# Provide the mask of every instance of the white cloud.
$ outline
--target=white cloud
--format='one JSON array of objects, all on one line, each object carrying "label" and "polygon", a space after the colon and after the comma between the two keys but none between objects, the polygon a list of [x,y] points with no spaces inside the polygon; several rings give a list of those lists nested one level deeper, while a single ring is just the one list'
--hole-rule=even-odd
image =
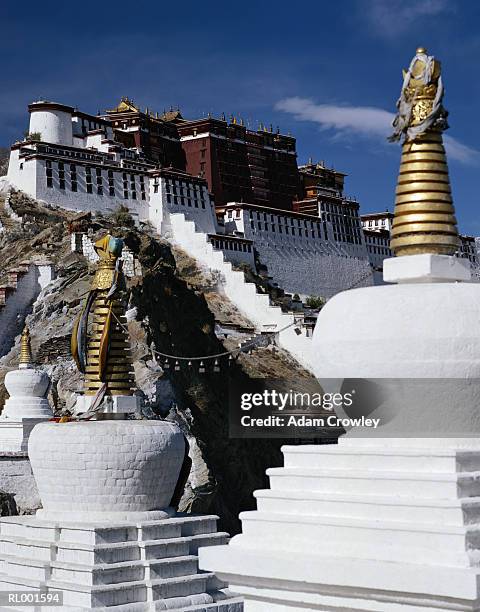
[{"label": "white cloud", "polygon": [[449,159],[453,159],[467,165],[480,165],[480,151],[474,149],[452,137],[446,134],[443,137],[445,146]]},{"label": "white cloud", "polygon": [[275,105],[276,109],[290,113],[298,120],[304,120],[316,122],[324,129],[333,129],[337,131],[352,131],[366,135],[387,136],[391,129],[391,124],[394,115],[384,110],[373,107],[357,107],[345,105],[337,105],[317,104],[309,99],[298,97],[290,97],[280,101]]},{"label": "white cloud", "polygon": [[[365,137],[372,137],[386,142],[386,138],[392,131],[391,123],[395,115],[381,108],[374,107],[343,105],[317,104],[311,99],[296,97],[290,97],[280,101],[275,105],[275,109],[292,114],[295,119],[303,121],[310,121],[318,124],[322,130],[333,130],[337,134],[354,134]],[[453,159],[464,164],[476,165],[480,164],[480,152],[462,143],[449,135],[444,135],[444,141],[449,159]]]},{"label": "white cloud", "polygon": [[363,1],[359,2],[359,9],[364,17],[376,32],[379,35],[385,38],[394,38],[423,23],[422,18],[431,18],[453,10],[452,2],[448,0],[370,0],[368,3]]}]

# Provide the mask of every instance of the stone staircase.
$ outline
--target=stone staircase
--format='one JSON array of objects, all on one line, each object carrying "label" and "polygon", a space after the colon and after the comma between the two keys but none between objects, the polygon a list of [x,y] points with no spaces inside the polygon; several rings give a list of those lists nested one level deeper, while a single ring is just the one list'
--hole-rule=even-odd
[{"label": "stone staircase", "polygon": [[242,271],[234,270],[231,263],[225,260],[223,252],[214,248],[208,240],[207,234],[197,231],[194,221],[186,220],[184,213],[170,214],[171,231],[174,242],[196,260],[200,265],[219,272],[221,276],[221,284],[226,297],[256,326],[259,331],[269,331],[278,332],[277,344],[286,350],[302,364],[306,369],[311,370],[311,341],[303,329],[299,335],[294,326],[296,319],[294,315],[282,312],[281,308],[270,304],[270,299],[268,295],[258,293],[255,283],[246,282]]},{"label": "stone staircase", "polygon": [[[284,467],[269,469],[270,489],[256,491],[257,510],[241,513],[242,533],[234,537],[230,544],[211,551],[204,549],[200,555],[200,567],[214,571],[238,593],[246,596],[258,610],[273,612],[298,609],[286,602],[291,589],[295,601],[302,601],[307,609],[337,611],[395,610],[409,612],[429,612],[444,610],[477,610],[476,585],[480,577],[480,525],[477,520],[480,504],[480,452],[439,447],[434,450],[412,445],[377,444],[363,440],[361,444],[347,438],[336,445],[283,446]],[[344,584],[345,575],[354,588],[331,587]],[[385,591],[385,577],[391,572],[389,592]],[[405,595],[406,584],[411,590]]]},{"label": "stone staircase", "polygon": [[[71,612],[89,610],[124,612],[143,612],[168,609],[172,612],[243,612],[243,603],[229,593],[212,572],[199,572],[197,553],[199,547],[226,544],[229,534],[216,531],[217,516],[188,516],[134,524],[129,523],[104,526],[73,523],[61,525],[28,517],[11,517],[3,519],[0,525],[0,591],[63,592],[63,609]],[[41,608],[43,612],[60,608],[46,605]],[[38,607],[26,606],[21,609],[32,612]],[[0,607],[3,612],[9,611],[10,607]]]}]

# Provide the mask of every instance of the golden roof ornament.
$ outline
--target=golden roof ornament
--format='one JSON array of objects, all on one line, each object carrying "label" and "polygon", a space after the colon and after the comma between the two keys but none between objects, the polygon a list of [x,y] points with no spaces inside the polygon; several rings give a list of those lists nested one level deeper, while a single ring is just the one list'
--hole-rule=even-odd
[{"label": "golden roof ornament", "polygon": [[442,104],[444,92],[440,62],[428,54],[426,48],[418,47],[407,71],[403,71],[403,85],[397,105],[398,112],[393,122],[394,131],[389,141],[397,141],[403,138],[402,153],[396,195],[391,245],[395,255],[406,255],[428,253],[452,255],[457,250],[459,242],[449,180],[447,161],[441,133],[448,128],[447,113]]},{"label": "golden roof ornament", "polygon": [[21,344],[20,351],[19,368],[31,368],[33,365],[33,359],[31,349],[31,342],[30,333],[28,327],[25,325],[24,329],[21,335]]},{"label": "golden roof ornament", "polygon": [[108,113],[135,112],[140,112],[138,107],[134,104],[133,100],[132,100],[127,97],[122,97],[120,103],[114,108],[106,111]]}]

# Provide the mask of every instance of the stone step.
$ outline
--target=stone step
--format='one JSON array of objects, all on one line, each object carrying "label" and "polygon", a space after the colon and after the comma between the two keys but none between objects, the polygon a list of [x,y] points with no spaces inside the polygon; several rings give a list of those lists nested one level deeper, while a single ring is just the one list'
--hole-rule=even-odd
[{"label": "stone step", "polygon": [[480,527],[460,527],[448,525],[416,525],[411,522],[383,522],[375,519],[357,519],[346,517],[295,516],[277,513],[266,513],[253,511],[240,514],[242,525],[242,546],[246,546],[250,543],[257,548],[298,553],[310,551],[312,542],[321,542],[322,548],[334,556],[343,556],[352,558],[375,559],[389,561],[415,563],[424,563],[467,567],[480,565],[473,554],[468,562],[468,554],[476,552],[480,546]]},{"label": "stone step", "polygon": [[198,549],[205,546],[210,546],[223,545],[229,541],[229,534],[225,532],[218,532],[210,534],[202,534],[194,535],[189,538],[189,554],[197,555]]},{"label": "stone step", "polygon": [[51,579],[46,582],[47,587],[52,590],[62,590],[64,597],[64,605],[76,605],[96,608],[102,606],[111,606],[146,601],[150,589],[154,600],[184,598],[193,595],[201,595],[206,593],[208,579],[213,574],[207,573],[202,573],[184,577],[179,577],[164,579],[157,579],[146,582],[141,581],[135,582],[118,583],[113,585],[104,585],[92,586],[68,583]]},{"label": "stone step", "polygon": [[33,559],[37,561],[49,561],[52,557],[52,548],[54,548],[53,542],[45,540],[35,540],[31,539],[6,536],[0,536],[0,558],[7,556],[13,556]]},{"label": "stone step", "polygon": [[424,498],[417,496],[407,497],[341,494],[309,491],[282,491],[266,489],[254,491],[258,510],[263,513],[277,513],[280,509],[282,514],[327,517],[366,519],[373,517],[380,521],[406,522],[410,521],[421,524],[454,525],[458,526],[478,524],[480,513],[480,497],[465,498],[461,500]]},{"label": "stone step", "polygon": [[192,515],[180,515],[170,519],[143,522],[136,525],[116,524],[102,527],[85,524],[64,524],[60,527],[53,521],[36,520],[34,524],[30,521],[26,521],[24,516],[6,517],[0,521],[0,536],[18,537],[30,540],[52,540],[91,544],[116,543],[143,540],[167,539],[204,533],[211,533],[216,531],[217,517],[213,515],[196,516]]},{"label": "stone step", "polygon": [[178,516],[168,519],[164,522],[180,525],[181,529],[181,535],[185,537],[203,534],[217,533],[217,525],[218,517],[215,515],[202,515],[198,516],[192,515]]},{"label": "stone step", "polygon": [[[92,567],[71,563],[53,561],[51,564],[52,570],[50,578],[64,582],[84,584],[94,586],[105,584],[112,584],[139,581],[149,579],[172,578],[193,575],[197,573],[198,567],[198,558],[192,554],[187,556],[147,561],[142,560],[112,564],[100,564]],[[11,575],[20,575],[12,571]]]},{"label": "stone step", "polygon": [[94,565],[103,563],[107,564],[126,561],[138,560],[142,558],[149,559],[159,559],[186,556],[188,555],[192,537],[136,542],[131,542],[100,545],[91,545],[72,543],[59,543],[57,553],[56,560],[85,564],[90,564]]},{"label": "stone step", "polygon": [[25,516],[14,516],[12,517],[2,517],[0,524],[0,540],[3,536],[18,537],[33,540],[54,540],[55,538],[56,529],[55,524],[48,522],[36,521],[35,524],[28,524],[25,519]]},{"label": "stone step", "polygon": [[480,497],[480,474],[476,472],[463,472],[455,474],[443,473],[420,473],[399,471],[371,470],[366,470],[303,468],[292,468],[271,468],[267,470],[272,490],[289,491],[314,491],[371,496],[388,496],[413,497],[421,492],[422,498],[433,498]]},{"label": "stone step", "polygon": [[[140,528],[133,527],[116,528],[95,530],[95,532],[85,529],[82,533],[84,537],[80,540],[73,531],[68,531],[63,528],[60,531],[60,542],[65,541],[85,542],[89,541],[96,544],[134,541],[142,541],[167,540],[181,537],[181,524],[166,520],[166,521],[149,524],[142,524]],[[75,530],[78,534],[81,528]],[[88,540],[84,538],[90,536]],[[121,537],[124,533],[125,537]],[[90,537],[94,534],[94,538]]]},{"label": "stone step", "polygon": [[[176,597],[166,600],[133,602],[125,604],[89,607],[74,605],[63,605],[63,607],[43,605],[41,607],[42,612],[59,612],[60,608],[63,612],[86,612],[93,609],[97,612],[152,612],[152,610],[168,610],[172,612],[243,612],[243,598],[235,596],[227,592],[218,594],[209,592],[205,593],[195,594],[185,597]],[[2,584],[0,575],[0,587],[11,591],[20,590],[37,590],[38,586],[34,589],[28,584],[14,584],[10,582]],[[39,608],[31,606],[11,607],[1,607],[0,612],[16,612],[20,609],[24,612],[38,612]]]},{"label": "stone step", "polygon": [[432,450],[405,448],[395,448],[387,450],[376,447],[352,448],[342,444],[310,445],[286,446],[282,447],[286,467],[301,467],[355,469],[370,469],[378,471],[412,471],[424,473],[441,472],[467,472],[480,470],[480,453],[445,449]]}]

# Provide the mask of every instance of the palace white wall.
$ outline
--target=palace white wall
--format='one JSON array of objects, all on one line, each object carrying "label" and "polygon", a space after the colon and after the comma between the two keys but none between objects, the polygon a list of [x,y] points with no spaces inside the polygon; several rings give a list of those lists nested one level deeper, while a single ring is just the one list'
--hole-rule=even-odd
[{"label": "palace white wall", "polygon": [[8,169],[7,178],[10,185],[19,189],[20,189],[32,197],[36,198],[36,186],[37,164],[35,160],[19,160],[19,149],[15,149],[11,151]]},{"label": "palace white wall", "polygon": [[[217,227],[216,218],[213,205],[206,186],[201,186],[200,190],[195,187],[196,183],[181,179],[169,179],[169,185],[176,184],[178,194],[174,194],[172,189],[167,189],[167,182],[165,177],[158,177],[150,180],[150,195],[149,218],[153,225],[161,235],[168,235],[171,231],[170,214],[183,213],[187,220],[194,221],[198,230],[207,233],[217,233]],[[179,193],[182,188],[184,190],[183,195]]]},{"label": "palace white wall", "polygon": [[73,142],[72,115],[67,112],[59,110],[32,110],[30,116],[29,132],[34,133],[39,132],[43,142],[72,146]]},{"label": "palace white wall", "polygon": [[[141,199],[141,188],[139,176],[135,174],[135,179],[131,182],[131,171],[127,171],[129,198],[123,198],[123,168],[113,171],[114,196],[109,196],[109,182],[108,169],[99,166],[101,171],[103,196],[98,194],[96,167],[92,167],[92,193],[87,193],[86,167],[79,163],[75,164],[77,180],[77,191],[72,191],[72,186],[70,162],[64,161],[65,189],[61,189],[57,161],[52,161],[52,187],[47,186],[46,160],[42,159],[18,160],[18,151],[12,151],[9,168],[8,179],[12,186],[23,191],[32,197],[74,211],[97,211],[107,214],[113,211],[121,205],[126,206],[134,217],[140,220],[146,220],[148,216],[148,178],[145,178],[145,200]],[[132,193],[131,184],[135,183],[136,199],[131,198]]]},{"label": "palace white wall", "polygon": [[209,240],[214,248],[222,251],[226,261],[228,261],[235,265],[246,264],[254,270],[256,269],[255,264],[254,249],[252,243],[247,244],[240,241],[236,240],[229,236],[225,235],[217,235],[215,236],[209,236]]},{"label": "palace white wall", "polygon": [[374,283],[365,245],[360,245],[336,242],[332,239],[326,239],[325,230],[321,221],[312,221],[301,218],[290,219],[283,215],[266,213],[267,221],[264,217],[264,213],[243,209],[226,219],[225,230],[242,232],[244,237],[253,240],[260,262],[267,266],[269,275],[273,281],[286,291],[304,296],[317,295],[328,298],[352,286],[367,286]]}]

